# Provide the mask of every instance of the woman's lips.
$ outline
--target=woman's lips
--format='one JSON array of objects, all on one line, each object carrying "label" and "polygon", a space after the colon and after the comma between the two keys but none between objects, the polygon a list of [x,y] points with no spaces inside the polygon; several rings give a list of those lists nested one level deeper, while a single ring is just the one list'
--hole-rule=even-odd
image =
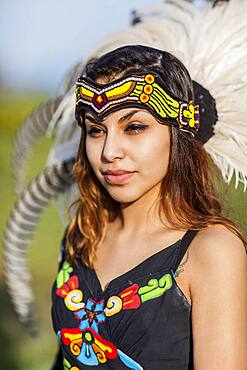
[{"label": "woman's lips", "polygon": [[126,173],[119,174],[105,173],[104,175],[104,179],[110,184],[119,184],[123,183],[127,180],[134,175],[134,172],[124,172]]}]

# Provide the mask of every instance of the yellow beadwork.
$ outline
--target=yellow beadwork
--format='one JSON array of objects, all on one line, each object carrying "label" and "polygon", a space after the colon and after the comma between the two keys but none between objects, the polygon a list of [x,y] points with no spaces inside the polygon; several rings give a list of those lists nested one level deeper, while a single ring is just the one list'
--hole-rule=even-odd
[{"label": "yellow beadwork", "polygon": [[148,85],[144,86],[144,92],[147,94],[151,94],[153,90],[153,87],[151,85]]},{"label": "yellow beadwork", "polygon": [[194,105],[190,103],[188,106],[188,109],[184,109],[183,114],[184,117],[189,119],[189,125],[190,127],[194,127],[195,125],[195,121],[194,116],[195,110]]},{"label": "yellow beadwork", "polygon": [[125,96],[129,94],[133,89],[135,85],[132,81],[130,81],[123,84],[108,91],[106,91],[106,94],[107,98],[111,99],[112,98],[116,99],[119,97],[124,95]]},{"label": "yellow beadwork", "polygon": [[145,81],[150,84],[154,82],[154,80],[155,80],[153,75],[149,74],[148,73],[145,77]]},{"label": "yellow beadwork", "polygon": [[97,102],[101,103],[102,101],[103,103],[103,99],[101,95],[96,98]]},{"label": "yellow beadwork", "polygon": [[87,78],[79,80],[76,85],[76,103],[92,107],[95,112],[99,115],[108,113],[111,110],[127,103],[134,106],[148,107],[150,111],[155,113],[157,118],[162,120],[164,124],[173,124],[184,131],[189,131],[194,135],[199,128],[199,107],[190,102],[184,101],[170,95],[163,87],[163,82],[159,83],[159,79],[150,73],[143,75],[138,75],[128,76],[119,81],[99,86],[93,82],[88,82]]},{"label": "yellow beadwork", "polygon": [[147,94],[143,93],[140,95],[140,101],[144,103],[145,103],[149,100],[149,96]]},{"label": "yellow beadwork", "polygon": [[[134,91],[129,96],[137,96],[142,103],[146,103],[154,110],[163,118],[169,117],[177,119],[179,115],[179,102],[174,99],[163,90],[158,84],[154,82],[153,76],[147,75],[144,80],[152,81],[152,85],[146,84],[141,82],[137,82]],[[147,93],[147,90],[151,87],[151,91]]]},{"label": "yellow beadwork", "polygon": [[91,90],[84,88],[86,87],[81,87],[80,89],[80,93],[87,96],[88,97],[93,98],[94,94],[94,92],[90,91]]}]

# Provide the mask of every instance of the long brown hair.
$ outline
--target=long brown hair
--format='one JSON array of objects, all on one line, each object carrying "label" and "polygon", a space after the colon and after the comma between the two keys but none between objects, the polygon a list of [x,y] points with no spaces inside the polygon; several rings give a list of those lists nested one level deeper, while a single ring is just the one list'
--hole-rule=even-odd
[{"label": "long brown hair", "polygon": [[[222,208],[211,178],[218,178],[219,174],[211,158],[202,145],[193,137],[180,131],[174,127],[170,127],[170,152],[168,169],[161,185],[159,201],[159,215],[161,220],[165,216],[172,228],[201,230],[215,224],[220,224],[224,225],[240,238],[246,247],[247,244],[243,235],[231,220],[222,215]],[[86,135],[82,112],[76,111],[76,116],[82,126],[81,139],[76,162],[74,166],[74,175],[80,191],[80,197],[72,206],[77,206],[77,211],[68,228],[67,237],[67,259],[72,262],[77,258],[81,259],[86,266],[93,268],[97,248],[103,237],[107,224],[118,216],[120,209],[119,203],[112,199],[95,175],[87,158],[85,146]],[[82,73],[94,80],[103,76],[108,82],[132,72],[144,72],[149,71],[158,72],[171,93],[184,100],[193,100],[193,86],[189,73],[182,63],[170,53],[141,45],[133,45],[119,48],[100,57],[89,61]]]}]

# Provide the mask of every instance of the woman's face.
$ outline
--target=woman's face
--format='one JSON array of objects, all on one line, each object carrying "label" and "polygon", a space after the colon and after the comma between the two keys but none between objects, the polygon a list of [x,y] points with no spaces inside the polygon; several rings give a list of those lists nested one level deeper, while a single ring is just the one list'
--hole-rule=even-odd
[{"label": "woman's face", "polygon": [[168,126],[160,124],[147,110],[135,108],[124,108],[109,114],[102,122],[96,122],[94,117],[91,112],[86,112],[85,116],[86,136],[86,151],[88,159],[96,176],[101,183],[113,199],[121,203],[126,203],[135,201],[140,198],[160,183],[166,174],[168,166],[170,149],[170,135]]}]

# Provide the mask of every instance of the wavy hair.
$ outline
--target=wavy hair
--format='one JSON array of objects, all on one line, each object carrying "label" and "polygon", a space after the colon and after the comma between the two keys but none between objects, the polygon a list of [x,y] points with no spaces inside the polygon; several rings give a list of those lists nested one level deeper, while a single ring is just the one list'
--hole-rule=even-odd
[{"label": "wavy hair", "polygon": [[[175,127],[169,126],[170,134],[170,151],[168,169],[161,185],[159,200],[159,215],[161,222],[164,215],[173,228],[202,230],[216,224],[224,225],[240,238],[246,247],[247,243],[243,235],[233,221],[223,215],[221,203],[216,194],[215,185],[212,180],[218,178],[219,174],[210,156],[199,142],[189,134],[180,131]],[[116,218],[119,214],[120,204],[110,197],[108,193],[96,177],[88,160],[85,147],[86,136],[83,113],[76,110],[76,117],[82,127],[80,144],[73,172],[80,191],[80,198],[70,207],[77,206],[76,213],[69,225],[66,240],[66,257],[72,263],[76,258],[80,258],[86,266],[93,268],[97,247],[103,238],[108,223]],[[130,73],[144,73],[150,70],[159,74],[171,93],[184,100],[194,100],[193,91],[193,83],[185,66],[174,56],[167,52],[141,45],[128,45],[112,51],[98,58],[90,59],[82,73],[95,81],[102,77],[108,82],[113,81]]]}]

